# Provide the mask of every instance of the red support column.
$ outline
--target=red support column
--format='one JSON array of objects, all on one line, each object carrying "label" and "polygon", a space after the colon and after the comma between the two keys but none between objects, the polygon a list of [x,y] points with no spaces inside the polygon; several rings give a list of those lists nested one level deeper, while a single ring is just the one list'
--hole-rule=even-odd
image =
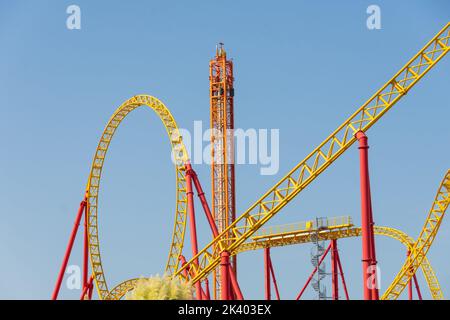
[{"label": "red support column", "polygon": [[338,280],[339,276],[338,269],[338,256],[337,241],[338,240],[335,239],[331,240],[331,263],[332,283],[332,299],[335,300],[339,300],[339,293]]},{"label": "red support column", "polygon": [[87,200],[86,195],[84,199],[80,204],[80,205],[75,221],[68,244],[63,260],[54,290],[52,294],[52,300],[57,300],[58,295],[67,266],[76,236],[78,228],[80,224],[81,219],[83,215]]},{"label": "red support column", "polygon": [[209,281],[208,278],[205,278],[205,300],[211,300],[210,293],[209,285]]},{"label": "red support column", "polygon": [[83,288],[89,287],[88,286],[88,263],[89,257],[88,236],[89,235],[88,228],[88,204],[86,203],[84,211],[84,242],[83,247],[84,245],[83,258]]},{"label": "red support column", "polygon": [[[193,195],[192,184],[191,170],[186,172],[186,177],[185,175],[186,183],[186,188],[187,202],[190,225],[191,248],[193,257],[197,256],[198,252],[198,247],[196,227],[195,212]],[[196,292],[196,296],[197,300],[202,300],[201,282],[199,281],[195,283]],[[198,266],[198,259],[196,259],[195,262]]]},{"label": "red support column", "polygon": [[[219,233],[213,217],[211,213],[210,209],[200,182],[197,175],[189,163],[186,166],[186,170],[192,178],[192,181],[197,191],[198,196],[200,200],[205,214],[210,226],[212,232],[215,239],[219,234]],[[243,296],[238,284],[236,275],[234,271],[230,272],[226,275],[226,281],[229,285],[227,288],[227,295],[228,299],[231,299],[233,294],[234,294],[237,300],[243,300]],[[226,260],[224,257],[225,255],[223,251],[221,254],[221,266],[222,264],[222,257],[224,262]],[[228,255],[228,265],[230,265],[229,259],[230,261],[229,253],[225,253]],[[220,269],[224,271],[226,269]],[[233,292],[229,291],[233,289]],[[222,298],[224,295],[222,293]]]},{"label": "red support column", "polygon": [[306,282],[302,289],[296,298],[296,300],[299,300],[308,286],[310,282],[320,266],[323,261],[327,255],[331,248],[331,242],[319,260],[318,264],[313,270]]},{"label": "red support column", "polygon": [[408,283],[408,300],[413,300],[413,292],[412,281],[411,279]]},{"label": "red support column", "polygon": [[221,260],[220,264],[221,274],[221,300],[229,300],[230,298],[229,287],[230,289],[229,270],[230,265],[229,260],[229,253],[225,251],[224,250],[221,254]]},{"label": "red support column", "polygon": [[93,290],[93,284],[94,276],[92,276],[91,279],[89,287],[88,296],[89,300],[92,300]]},{"label": "red support column", "polygon": [[186,170],[187,172],[191,172],[192,179],[202,206],[207,219],[214,237],[215,238],[219,235],[218,230],[213,217],[210,209],[200,182],[195,172],[192,168],[190,164],[186,164]]},{"label": "red support column", "polygon": [[235,272],[233,267],[230,262],[228,266],[228,277],[230,282],[230,286],[232,290],[232,292],[230,292],[230,299],[243,300],[244,300],[244,298],[238,283],[237,280]]},{"label": "red support column", "polygon": [[[80,300],[91,300],[92,296],[93,280],[93,276],[91,276],[84,287],[81,295]],[[88,299],[85,299],[86,298]]]},{"label": "red support column", "polygon": [[339,269],[339,270],[341,277],[343,287],[346,298],[346,300],[349,300],[349,296],[347,288],[344,274],[343,269],[341,264],[339,252],[337,252],[337,261]]},{"label": "red support column", "polygon": [[[181,267],[185,267],[184,266],[187,262],[185,257],[182,255],[180,255],[179,258],[181,265]],[[187,280],[189,276],[189,265],[188,268],[187,268],[183,270],[183,274]]]},{"label": "red support column", "polygon": [[[410,279],[410,281],[408,283],[408,300],[413,300],[413,290],[412,281],[414,280]],[[411,252],[410,251],[409,249],[407,252],[407,257],[409,257]]]},{"label": "red support column", "polygon": [[413,277],[413,278],[415,285],[419,301],[420,300],[422,300],[422,296],[418,282],[415,273]]},{"label": "red support column", "polygon": [[363,285],[364,289],[364,300],[378,300],[378,292],[376,274],[376,262],[374,238],[373,231],[373,220],[371,204],[370,183],[368,161],[368,148],[367,137],[362,131],[356,132],[356,138],[359,142],[360,166],[360,178],[361,200],[361,216],[362,238]]},{"label": "red support column", "polygon": [[267,300],[271,300],[271,282],[270,263],[270,248],[265,248],[264,251],[264,273],[265,293],[265,299]]},{"label": "red support column", "polygon": [[280,300],[280,296],[276,279],[275,275],[271,258],[269,257],[270,258],[269,262],[270,270],[274,286],[277,299],[278,300]]}]

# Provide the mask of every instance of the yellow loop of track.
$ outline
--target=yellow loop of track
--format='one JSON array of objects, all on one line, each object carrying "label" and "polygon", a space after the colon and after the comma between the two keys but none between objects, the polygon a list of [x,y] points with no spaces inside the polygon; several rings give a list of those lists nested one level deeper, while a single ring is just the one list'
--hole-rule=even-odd
[{"label": "yellow loop of track", "polygon": [[[175,220],[168,260],[166,266],[165,272],[170,275],[174,274],[177,270],[178,266],[178,259],[182,251],[184,241],[186,221],[186,191],[184,165],[188,159],[188,155],[183,142],[176,123],[172,115],[168,109],[161,101],[154,97],[146,95],[137,95],[126,101],[116,110],[109,120],[104,130],[94,156],[87,186],[87,196],[89,253],[94,277],[98,293],[100,299],[110,299],[110,294],[102,265],[98,232],[98,197],[100,188],[101,176],[104,163],[110,143],[118,127],[128,114],[137,108],[142,106],[146,106],[152,109],[158,115],[166,130],[172,147],[172,156],[175,164],[176,174],[176,201]],[[126,284],[135,279],[123,282]]]}]

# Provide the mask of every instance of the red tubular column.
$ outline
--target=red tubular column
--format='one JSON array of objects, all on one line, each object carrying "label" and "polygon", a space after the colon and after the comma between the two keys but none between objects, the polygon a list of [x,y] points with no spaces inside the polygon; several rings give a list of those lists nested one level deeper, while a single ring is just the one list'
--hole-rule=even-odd
[{"label": "red tubular column", "polygon": [[93,280],[93,276],[91,276],[84,287],[81,295],[80,300],[87,300],[85,299],[86,297],[88,301],[89,300],[91,300],[92,294]]},{"label": "red tubular column", "polygon": [[331,248],[331,242],[330,244],[325,251],[321,257],[318,262],[318,264],[313,270],[306,282],[302,289],[296,298],[296,300],[299,300],[308,286],[312,279],[315,274],[323,261],[327,255]]},{"label": "red tubular column", "polygon": [[244,300],[244,298],[238,283],[237,280],[235,272],[233,266],[230,264],[229,263],[228,272],[229,270],[228,275],[231,289],[232,288],[233,289],[231,293],[230,291],[230,295],[229,298],[232,299],[240,300]]},{"label": "red tubular column", "polygon": [[379,300],[379,294],[377,278],[378,276],[376,272],[376,263],[377,265],[376,257],[375,242],[375,238],[373,230],[375,224],[374,222],[373,215],[371,198],[370,183],[370,176],[369,179],[369,196],[370,206],[369,204],[370,212],[369,218],[370,220],[370,227],[369,229],[371,234],[370,241],[371,239],[370,248],[370,255],[374,264],[372,264],[374,270],[372,275],[375,279],[377,285],[373,288],[372,288],[371,292],[372,300]]},{"label": "red tubular column", "polygon": [[186,167],[187,171],[191,171],[192,179],[204,211],[210,226],[212,232],[215,239],[218,235],[219,235],[218,230],[213,218],[207,201],[203,190],[200,182],[194,170],[192,169],[190,164],[186,164]]},{"label": "red tubular column", "polygon": [[413,277],[413,278],[415,285],[419,301],[420,300],[422,300],[422,296],[418,282],[415,273]]},{"label": "red tubular column", "polygon": [[270,265],[269,263],[271,275],[273,282],[277,299],[278,300],[280,300],[280,296],[276,279],[273,267],[272,261],[270,258]]},{"label": "red tubular column", "polygon": [[[181,267],[185,267],[184,266],[187,262],[185,257],[182,255],[180,255],[179,258],[181,265]],[[189,276],[189,271],[187,267],[186,269],[183,270],[183,274],[186,278],[187,280]]]},{"label": "red tubular column", "polygon": [[[410,279],[410,281],[408,283],[408,300],[413,300],[413,292],[412,279]],[[409,257],[411,252],[410,251],[409,249],[407,252],[407,257]]]},{"label": "red tubular column", "polygon": [[209,282],[208,278],[205,278],[205,300],[209,300],[211,299],[210,296]]},{"label": "red tubular column", "polygon": [[225,251],[221,252],[221,260],[220,264],[221,272],[221,300],[229,300],[230,298],[229,288],[230,290],[229,270],[230,265],[229,258],[229,253]]},{"label": "red tubular column", "polygon": [[408,300],[413,300],[413,292],[412,281],[411,279],[408,283]]},{"label": "red tubular column", "polygon": [[368,162],[368,148],[367,137],[362,131],[356,132],[356,137],[359,142],[360,168],[361,209],[362,248],[363,279],[364,295],[364,300],[374,300],[378,299],[378,290],[376,281],[376,260],[374,248],[373,224],[372,215],[370,189],[369,171]]},{"label": "red tubular column", "polygon": [[[212,215],[207,201],[199,179],[194,170],[192,169],[190,164],[186,164],[186,168],[191,174],[194,185],[197,191],[198,196],[200,200],[205,214],[209,223],[211,230],[215,239],[219,234],[218,230]],[[238,300],[243,300],[243,296],[240,290],[234,270],[226,275],[227,280],[225,281],[230,285],[227,288],[226,296],[231,300],[231,284],[234,288],[234,293]],[[229,260],[229,253],[225,253],[228,255],[228,265],[230,265]],[[224,253],[223,251],[221,255],[223,257]],[[222,294],[222,297],[226,295]]]},{"label": "red tubular column", "polygon": [[264,273],[265,293],[265,299],[267,300],[271,300],[271,282],[270,263],[270,248],[265,248],[264,251]]},{"label": "red tubular column", "polygon": [[347,289],[345,278],[342,266],[340,259],[339,252],[337,252],[336,258],[337,256],[337,261],[339,269],[339,270],[341,277],[343,287],[346,298],[346,300],[349,300],[349,295]]},{"label": "red tubular column", "polygon": [[89,257],[88,236],[88,206],[86,203],[84,211],[84,244],[83,265],[83,288],[87,288],[88,286],[88,261]]},{"label": "red tubular column", "polygon": [[[198,246],[196,228],[195,213],[193,196],[191,171],[189,171],[185,175],[186,181],[186,192],[187,198],[188,210],[190,225],[190,232],[192,252],[194,258],[198,253]],[[200,281],[195,283],[196,293],[196,297],[198,300],[202,300],[202,294],[201,285]],[[198,266],[198,259],[196,259],[195,262]]]},{"label": "red tubular column", "polygon": [[56,300],[61,286],[65,271],[67,267],[68,261],[70,257],[71,252],[80,222],[83,215],[86,204],[86,196],[82,202],[81,202],[75,221],[69,241],[63,260],[62,264],[57,280],[52,296],[52,300]]},{"label": "red tubular column", "polygon": [[339,295],[338,278],[339,277],[338,270],[338,258],[337,241],[338,240],[335,239],[331,240],[331,263],[332,283],[332,298],[333,300],[337,300],[339,299]]}]

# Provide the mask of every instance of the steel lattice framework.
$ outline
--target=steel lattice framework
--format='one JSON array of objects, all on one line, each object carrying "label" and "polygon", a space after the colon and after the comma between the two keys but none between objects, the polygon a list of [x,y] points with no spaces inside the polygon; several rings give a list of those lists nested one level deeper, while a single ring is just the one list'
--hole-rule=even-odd
[{"label": "steel lattice framework", "polygon": [[[183,248],[186,222],[186,193],[185,164],[188,160],[188,155],[184,145],[176,123],[172,115],[168,109],[161,101],[154,97],[146,95],[137,95],[126,101],[113,113],[104,130],[94,156],[88,181],[87,187],[88,225],[89,253],[95,282],[100,299],[111,299],[101,260],[99,236],[98,235],[98,198],[103,167],[110,143],[118,127],[128,114],[140,106],[146,106],[152,109],[158,115],[166,130],[172,147],[172,154],[175,165],[176,173],[176,201],[175,220],[166,271],[168,275],[174,274],[178,267],[178,260]],[[117,286],[121,288],[135,282],[133,280],[129,280]],[[113,293],[120,289],[113,289]]]},{"label": "steel lattice framework", "polygon": [[233,252],[255,233],[261,227],[274,216],[287,204],[311,183],[347,150],[356,141],[355,134],[360,131],[365,132],[371,127],[404,96],[413,88],[415,84],[437,64],[450,50],[449,42],[450,36],[450,22],[435,36],[402,68],[366,102],[303,160],[293,168],[290,172],[271,188],[258,200],[252,205],[228,227],[186,264],[177,271],[176,275],[184,277],[183,272],[187,268],[196,275],[190,280],[194,283],[207,277],[209,273],[217,267],[220,262],[220,252]]},{"label": "steel lattice framework", "polygon": [[[210,98],[211,156],[212,161],[211,166],[212,211],[218,231],[222,233],[235,219],[236,212],[235,207],[235,175],[234,152],[234,89],[233,62],[227,59],[226,53],[222,43],[218,45],[215,58],[211,60],[209,65],[210,73],[209,77],[210,83]],[[219,299],[221,290],[220,287],[220,274],[219,270],[215,270],[213,284],[214,297]],[[236,269],[236,258],[235,256],[232,263],[235,271]]]},{"label": "steel lattice framework", "polygon": [[426,258],[426,256],[436,236],[450,202],[450,169],[446,174],[438,190],[434,201],[426,220],[421,232],[417,240],[411,250],[411,254],[405,262],[403,266],[391,284],[381,298],[384,300],[392,300],[397,299],[402,292],[413,275]]}]

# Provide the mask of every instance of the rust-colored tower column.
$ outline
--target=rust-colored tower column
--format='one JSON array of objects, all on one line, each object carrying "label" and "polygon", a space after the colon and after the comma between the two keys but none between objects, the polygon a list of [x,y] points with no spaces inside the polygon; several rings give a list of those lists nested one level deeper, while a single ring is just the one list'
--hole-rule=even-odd
[{"label": "rust-colored tower column", "polygon": [[[212,148],[211,152],[212,206],[212,212],[219,233],[226,229],[235,219],[235,178],[234,155],[234,90],[233,65],[232,61],[228,60],[222,42],[217,46],[215,58],[210,61],[210,110],[211,144]],[[221,297],[221,272],[217,268],[214,272],[214,280],[213,284],[214,292],[214,298],[217,299]],[[236,255],[231,258],[232,269],[236,274]],[[226,288],[229,292],[231,288]]]}]

